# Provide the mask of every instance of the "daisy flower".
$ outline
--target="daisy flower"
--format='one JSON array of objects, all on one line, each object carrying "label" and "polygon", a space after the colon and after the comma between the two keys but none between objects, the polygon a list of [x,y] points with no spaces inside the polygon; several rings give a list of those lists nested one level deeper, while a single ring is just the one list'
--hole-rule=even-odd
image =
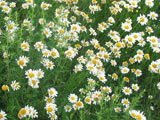
[{"label": "daisy flower", "polygon": [[52,48],[51,52],[50,50],[51,57],[55,59],[59,57],[59,53],[57,49],[53,48]]},{"label": "daisy flower", "polygon": [[22,6],[23,9],[28,9],[29,7],[30,6],[26,3],[23,3]]},{"label": "daisy flower", "polygon": [[86,96],[88,97],[85,97],[84,102],[88,104],[92,104],[90,103],[92,102],[90,97]]},{"label": "daisy flower", "polygon": [[75,23],[77,24],[72,24],[71,27],[71,31],[78,32],[79,33],[81,29],[80,23]]},{"label": "daisy flower", "polygon": [[43,31],[43,32],[46,36],[48,38],[52,36],[52,32],[49,28],[45,28]]},{"label": "daisy flower", "polygon": [[130,70],[129,68],[125,67],[120,67],[122,75],[123,74],[127,74]]},{"label": "daisy flower", "polygon": [[76,103],[78,99],[77,95],[73,94],[70,94],[68,97],[69,102],[72,103]]},{"label": "daisy flower", "polygon": [[27,116],[27,114],[28,114],[26,109],[25,108],[21,108],[18,114],[18,117],[21,119]]},{"label": "daisy flower", "polygon": [[133,110],[129,110],[129,113],[131,117],[136,119],[137,120],[146,120],[146,117],[142,114],[144,113],[139,111]]},{"label": "daisy flower", "polygon": [[37,75],[35,70],[30,69],[25,72],[26,78],[31,79],[37,79]]},{"label": "daisy flower", "polygon": [[42,50],[43,57],[48,57],[52,54],[50,54],[51,52],[47,49],[43,49],[45,50]]},{"label": "daisy flower", "polygon": [[16,60],[18,65],[19,65],[22,70],[25,65],[26,67],[28,62],[29,64],[29,58],[25,56],[20,56],[18,60]]},{"label": "daisy flower", "polygon": [[70,112],[72,109],[72,107],[68,105],[66,105],[64,106],[65,112]]},{"label": "daisy flower", "polygon": [[84,107],[83,101],[82,103],[79,99],[75,104],[76,105],[78,110]]},{"label": "daisy flower", "polygon": [[28,42],[23,41],[23,43],[21,43],[21,49],[24,51],[29,51],[29,46]]},{"label": "daisy flower", "polygon": [[20,88],[19,82],[15,81],[12,81],[11,86],[14,91],[19,90],[17,89],[21,89]]},{"label": "daisy flower", "polygon": [[139,17],[137,17],[137,22],[141,24],[142,25],[146,25],[148,23],[148,19],[147,18],[144,14],[142,16],[141,13]]},{"label": "daisy flower", "polygon": [[29,26],[31,23],[31,21],[27,19],[24,19],[23,24],[25,26]]},{"label": "daisy flower", "polygon": [[124,30],[125,32],[129,32],[133,29],[132,28],[131,24],[126,23],[122,23],[121,27],[123,31]]},{"label": "daisy flower", "polygon": [[0,7],[3,7],[7,5],[8,4],[5,0],[1,0],[0,3]]},{"label": "daisy flower", "polygon": [[81,64],[75,65],[75,68],[72,70],[76,73],[80,71],[82,71],[83,67]]},{"label": "daisy flower", "polygon": [[41,25],[45,23],[46,21],[42,18],[39,19],[39,24],[41,24]]},{"label": "daisy flower", "polygon": [[49,115],[50,119],[53,120],[57,120],[58,118],[58,117],[54,112],[50,114]]},{"label": "daisy flower", "polygon": [[96,31],[92,28],[90,28],[89,31],[90,31],[90,35],[96,36],[97,35]]},{"label": "daisy flower", "polygon": [[78,53],[77,49],[76,48],[68,47],[68,49],[69,50],[65,51],[66,57],[72,60]]},{"label": "daisy flower", "polygon": [[55,99],[52,97],[45,97],[45,101],[48,103],[55,103]]},{"label": "daisy flower", "polygon": [[11,10],[11,8],[7,6],[3,6],[2,8],[2,12],[7,13],[8,14]]},{"label": "daisy flower", "polygon": [[139,88],[138,84],[132,84],[132,88],[134,91],[138,91],[139,89]]},{"label": "daisy flower", "polygon": [[3,111],[1,109],[0,114],[0,120],[7,120],[6,116],[8,115]]},{"label": "daisy flower", "polygon": [[110,100],[111,100],[110,96],[108,95],[103,99],[107,102]]},{"label": "daisy flower", "polygon": [[129,106],[130,103],[128,99],[124,98],[123,98],[121,102],[123,105],[124,106]]},{"label": "daisy flower", "polygon": [[153,27],[148,27],[150,26],[146,27],[146,31],[149,35],[150,34],[154,32],[152,28]]},{"label": "daisy flower", "polygon": [[53,5],[49,4],[48,4],[44,2],[41,3],[41,8],[45,10],[49,10],[47,9]]},{"label": "daisy flower", "polygon": [[151,8],[154,6],[154,0],[145,0],[145,4]]},{"label": "daisy flower", "polygon": [[143,58],[143,55],[140,55],[138,54],[134,56],[134,57],[135,62],[139,62],[138,63],[142,62]]},{"label": "daisy flower", "polygon": [[112,79],[115,80],[119,79],[118,78],[118,75],[115,73],[112,74]]},{"label": "daisy flower", "polygon": [[157,20],[158,16],[158,14],[154,12],[150,12],[147,16],[149,16],[149,18],[153,20]]},{"label": "daisy flower", "polygon": [[115,23],[115,19],[113,17],[109,17],[108,20],[110,23]]},{"label": "daisy flower", "polygon": [[52,88],[48,89],[48,95],[51,97],[55,97],[59,94],[58,93],[55,88]]},{"label": "daisy flower", "polygon": [[120,111],[121,113],[121,108],[120,107],[116,107],[115,109],[114,107],[115,112],[119,113]]},{"label": "daisy flower", "polygon": [[2,85],[2,90],[5,91],[9,91],[9,89],[8,85]]},{"label": "daisy flower", "polygon": [[34,1],[35,0],[25,0],[27,4],[28,3],[30,5],[32,5]]},{"label": "daisy flower", "polygon": [[12,21],[8,21],[6,25],[7,31],[11,32],[12,33],[18,29],[17,25]]},{"label": "daisy flower", "polygon": [[142,75],[142,71],[139,69],[138,68],[135,72],[136,77],[140,77]]},{"label": "daisy flower", "polygon": [[37,76],[39,79],[43,78],[44,77],[44,73],[43,70],[39,69],[40,70],[36,70]]},{"label": "daisy flower", "polygon": [[55,66],[53,62],[47,59],[45,59],[44,62],[45,62],[44,66],[48,69],[52,70],[54,66]]},{"label": "daisy flower", "polygon": [[37,79],[29,79],[28,84],[30,86],[33,88],[39,88],[39,85],[37,85],[41,82]]},{"label": "daisy flower", "polygon": [[12,8],[16,7],[16,3],[15,2],[11,2],[10,5],[11,9]]},{"label": "daisy flower", "polygon": [[132,89],[131,89],[128,87],[123,87],[122,91],[125,95],[129,95],[132,94]]},{"label": "daisy flower", "polygon": [[112,91],[111,87],[107,87],[109,86],[105,87],[104,86],[104,91],[109,94],[110,93],[112,93]]},{"label": "daisy flower", "polygon": [[118,63],[114,60],[111,60],[110,62],[112,66],[116,66],[117,64]]},{"label": "daisy flower", "polygon": [[102,73],[97,76],[99,80],[103,83],[106,83],[107,81],[106,76],[105,78],[105,74]]},{"label": "daisy flower", "polygon": [[37,49],[39,51],[43,49],[44,49],[44,44],[40,41],[41,42],[36,42],[34,45],[35,49]]},{"label": "daisy flower", "polygon": [[124,39],[125,39],[126,42],[133,44],[137,41],[136,40],[132,35],[126,35]]},{"label": "daisy flower", "polygon": [[157,82],[157,87],[159,91],[160,89],[160,81],[158,84]]}]

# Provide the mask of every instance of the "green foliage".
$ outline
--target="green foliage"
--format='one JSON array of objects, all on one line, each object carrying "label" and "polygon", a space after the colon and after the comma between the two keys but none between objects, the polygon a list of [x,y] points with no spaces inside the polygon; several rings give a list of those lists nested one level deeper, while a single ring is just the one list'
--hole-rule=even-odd
[{"label": "green foliage", "polygon": [[[75,73],[73,70],[78,63],[76,59],[83,55],[89,62],[91,58],[86,51],[90,49],[94,51],[95,55],[99,50],[92,45],[80,48],[77,55],[72,59],[68,59],[65,53],[70,45],[74,49],[76,44],[81,44],[82,39],[89,42],[94,38],[99,41],[101,47],[105,47],[108,52],[111,52],[110,48],[105,46],[105,42],[113,41],[107,34],[112,30],[119,32],[121,38],[123,38],[130,33],[128,33],[121,29],[121,23],[126,21],[124,20],[129,17],[133,21],[131,33],[136,32],[145,32],[144,38],[146,42],[147,36],[151,36],[146,31],[146,26],[151,26],[154,30],[153,36],[160,37],[159,32],[160,27],[159,16],[157,21],[151,20],[144,26],[143,26],[137,22],[137,18],[141,13],[146,15],[153,11],[159,14],[160,12],[160,5],[159,0],[154,1],[154,7],[150,8],[144,4],[145,0],[143,0],[137,5],[142,8],[130,12],[126,9],[121,12],[114,15],[110,12],[110,8],[112,5],[113,0],[106,0],[105,4],[98,2],[102,10],[91,14],[89,7],[91,0],[79,0],[77,5],[78,9],[86,13],[93,21],[89,23],[81,16],[76,14],[69,8],[70,12],[68,16],[68,20],[73,16],[77,17],[76,22],[80,22],[81,26],[85,26],[88,30],[86,32],[78,34],[80,36],[76,42],[67,40],[64,36],[54,31],[56,27],[54,29],[51,37],[47,38],[43,31],[46,27],[46,25],[40,25],[38,21],[41,18],[45,19],[47,23],[52,20],[56,26],[63,28],[66,33],[70,30],[70,25],[69,27],[60,22],[60,18],[55,15],[56,9],[66,9],[67,5],[65,2],[60,3],[52,0],[45,0],[46,3],[50,3],[52,6],[47,10],[43,10],[40,6],[43,1],[35,0],[36,7],[31,7],[28,9],[23,9],[22,5],[25,1],[19,0],[15,0],[17,6],[8,14],[0,12],[0,27],[2,31],[2,35],[0,35],[0,86],[7,85],[9,86],[9,91],[0,90],[0,108],[6,112],[8,120],[18,120],[17,116],[21,108],[23,108],[27,105],[32,106],[38,111],[38,117],[33,120],[49,120],[45,107],[46,103],[45,98],[48,94],[47,90],[53,87],[58,91],[58,95],[55,98],[55,103],[58,109],[56,113],[59,120],[130,120],[132,119],[128,112],[130,110],[137,110],[144,111],[147,120],[159,120],[160,116],[160,107],[159,103],[160,99],[159,91],[157,88],[157,83],[160,82],[160,75],[147,70],[152,61],[159,59],[160,53],[153,52],[149,43],[147,43],[144,47],[134,44],[132,48],[125,47],[121,51],[121,58],[116,58],[112,52],[110,61],[111,60],[117,60],[117,66],[113,67],[110,62],[103,61],[103,66],[107,80],[107,83],[102,83],[97,77],[92,75],[85,65],[81,72]],[[94,88],[100,91],[102,86],[110,86],[112,89],[112,94],[109,94],[111,99],[108,103],[104,100],[107,95],[104,91],[100,104],[93,104],[89,105],[84,102],[87,93],[90,93],[90,86],[86,80],[91,77],[96,81]],[[141,63],[129,64],[130,71],[134,68],[142,70],[142,76],[137,77],[131,71],[126,75],[121,73],[119,68],[125,60],[129,63],[129,58],[134,57],[138,49],[142,49],[143,52],[150,55],[150,60],[144,59]],[[50,59],[55,65],[52,70],[45,68],[42,63],[43,54],[35,49],[34,44],[40,41],[46,45],[49,50],[53,48],[57,49],[60,57],[54,59]],[[130,101],[130,109],[126,112],[115,112],[115,107],[120,107],[124,110],[124,106],[121,104],[121,100],[127,96],[123,94],[122,89],[126,86],[130,86],[135,83],[139,85],[140,89],[138,92],[133,92],[128,98]],[[39,88],[33,88],[28,85],[28,80],[25,74],[28,69],[36,70],[41,69],[44,71],[44,77],[40,79]],[[64,107],[66,104],[73,105],[67,101],[70,93],[75,93],[84,103],[84,107],[79,110],[73,110],[70,112],[65,112]],[[99,22],[107,22],[109,17],[112,16],[117,22],[103,32],[97,30]],[[8,16],[10,21],[14,21],[18,28],[14,33],[14,39],[11,39],[10,32],[6,30],[7,22],[4,17]],[[17,65],[17,61],[20,56],[29,56],[29,63],[22,69]],[[31,22],[32,26],[36,29],[33,31],[28,31],[26,26],[24,26],[23,21],[28,18]],[[24,41],[28,42],[30,48],[29,52],[26,52],[21,49],[21,43]],[[10,86],[15,79],[21,86],[19,90],[15,91]],[[97,34],[96,36],[90,35],[89,28],[91,27],[96,30]],[[118,78],[115,82],[110,76],[114,73],[118,74]],[[66,46],[58,46],[58,44],[61,39],[63,43],[67,42]],[[79,89],[84,88],[86,93],[84,94],[80,94]],[[129,77],[130,82],[125,82],[124,77]],[[31,120],[31,118],[24,118],[21,120]],[[5,51],[8,55],[8,57],[4,57]],[[154,106],[154,110],[151,110],[150,106]],[[8,2],[14,2],[11,0],[5,0]],[[149,98],[150,94],[153,98]],[[71,3],[70,7],[74,5]],[[1,6],[0,10],[2,10]]]}]

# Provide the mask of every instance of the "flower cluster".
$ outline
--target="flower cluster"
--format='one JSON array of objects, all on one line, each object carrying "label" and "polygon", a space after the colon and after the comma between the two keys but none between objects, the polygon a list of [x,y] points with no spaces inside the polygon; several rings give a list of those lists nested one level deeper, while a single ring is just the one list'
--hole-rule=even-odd
[{"label": "flower cluster", "polygon": [[56,111],[58,110],[57,105],[55,103],[55,96],[56,98],[58,93],[55,88],[51,88],[49,89],[48,90],[48,96],[45,97],[46,104],[45,108],[47,113],[48,114],[50,119],[53,120],[57,120],[58,118],[57,114],[56,116]]},{"label": "flower cluster", "polygon": [[[152,99],[156,96],[157,92],[149,92],[150,84],[153,83],[153,88],[159,92],[160,88],[160,83],[156,77],[160,75],[160,61],[159,57],[160,51],[160,39],[158,35],[158,28],[159,16],[156,5],[158,2],[155,0],[86,0],[63,0],[43,1],[29,0],[13,2],[7,2],[7,0],[0,0],[0,10],[2,11],[0,27],[0,51],[2,51],[2,63],[0,62],[2,74],[0,76],[2,79],[0,83],[2,91],[2,104],[6,107],[5,112],[0,110],[0,120],[6,120],[10,109],[7,105],[5,101],[10,104],[25,104],[22,102],[18,102],[23,91],[29,94],[32,90],[33,94],[24,96],[24,99],[29,99],[36,96],[38,98],[32,103],[39,104],[45,101],[45,106],[42,106],[51,120],[64,119],[87,119],[85,115],[91,116],[91,120],[94,116],[104,119],[107,115],[108,119],[134,119],[138,120],[155,119],[149,118],[147,106],[140,108],[144,108],[144,112],[140,111],[136,108],[141,100],[147,103],[152,103]],[[35,108],[27,105],[23,108],[19,108],[18,119],[45,119],[41,114],[37,115],[40,108]],[[155,103],[149,109],[153,110],[158,108]],[[8,99],[13,97],[16,92],[15,99],[16,101]],[[114,118],[107,113],[114,113]],[[145,90],[149,94],[146,98]],[[43,92],[47,89],[47,95]],[[41,92],[44,95],[36,95]],[[52,85],[56,87],[47,88]],[[24,79],[28,79],[28,83]],[[151,80],[148,83],[147,79]],[[13,110],[16,110],[14,105]],[[26,89],[27,84],[29,87]],[[77,90],[79,88],[79,94]],[[56,96],[58,100],[56,101]]]},{"label": "flower cluster", "polygon": [[28,105],[23,108],[21,108],[18,114],[18,118],[20,119],[25,118],[32,118],[30,119],[38,118],[38,113],[36,109],[33,108],[35,107],[29,106]]},{"label": "flower cluster", "polygon": [[39,86],[40,80],[38,79],[42,79],[44,77],[44,73],[43,70],[39,69],[40,70],[34,70],[30,69],[25,72],[26,78],[28,78],[28,85],[32,87],[33,88],[39,88]]}]

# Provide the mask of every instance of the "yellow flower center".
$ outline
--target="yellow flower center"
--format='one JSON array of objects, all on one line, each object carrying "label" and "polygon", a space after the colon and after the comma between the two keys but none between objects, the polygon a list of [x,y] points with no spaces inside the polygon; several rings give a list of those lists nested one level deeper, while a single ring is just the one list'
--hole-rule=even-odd
[{"label": "yellow flower center", "polygon": [[49,34],[49,31],[45,30],[44,32],[45,34]]},{"label": "yellow flower center", "polygon": [[36,85],[36,81],[34,80],[32,80],[32,84],[35,86]]},{"label": "yellow flower center", "polygon": [[2,116],[4,115],[0,114],[0,119],[4,117]]},{"label": "yellow flower center", "polygon": [[52,113],[51,118],[55,119],[55,115],[53,114]]},{"label": "yellow flower center", "polygon": [[47,5],[45,4],[43,4],[43,8],[47,8]]},{"label": "yellow flower center", "polygon": [[20,114],[25,115],[26,113],[26,111],[23,107],[20,111]]},{"label": "yellow flower center", "polygon": [[33,78],[34,77],[34,73],[30,73],[27,75],[31,78]]},{"label": "yellow flower center", "polygon": [[132,86],[134,87],[132,88],[136,90],[137,88],[137,86]]},{"label": "yellow flower center", "polygon": [[66,54],[69,56],[73,55],[72,54],[71,50],[70,52],[69,50]]},{"label": "yellow flower center", "polygon": [[22,6],[25,8],[27,8],[27,5]]},{"label": "yellow flower center", "polygon": [[27,45],[26,44],[22,44],[21,47],[24,47],[22,48],[27,49]]},{"label": "yellow flower center", "polygon": [[129,29],[129,26],[127,25],[123,27],[125,27],[125,29]]},{"label": "yellow flower center", "polygon": [[32,3],[32,0],[29,0],[26,2],[31,3]]},{"label": "yellow flower center", "polygon": [[75,100],[75,97],[71,97],[71,100]]},{"label": "yellow flower center", "polygon": [[82,106],[82,102],[79,101],[75,104],[80,107]]},{"label": "yellow flower center", "polygon": [[129,93],[131,91],[129,89],[125,89],[125,92]]},{"label": "yellow flower center", "polygon": [[57,11],[58,14],[62,14],[61,13],[60,9],[59,11]]},{"label": "yellow flower center", "polygon": [[53,108],[49,107],[47,109],[48,112],[52,112],[53,110]]},{"label": "yellow flower center", "polygon": [[2,88],[3,92],[4,91],[8,90],[8,86],[7,85],[3,85]]},{"label": "yellow flower center", "polygon": [[48,54],[48,52],[44,52],[44,55],[47,56]]},{"label": "yellow flower center", "polygon": [[107,93],[108,92],[111,90],[108,88],[105,89]]},{"label": "yellow flower center", "polygon": [[8,11],[9,10],[8,7],[3,8],[4,11]]},{"label": "yellow flower center", "polygon": [[52,65],[52,63],[48,63],[48,66],[51,67]]},{"label": "yellow flower center", "polygon": [[127,69],[124,69],[123,72],[127,72]]},{"label": "yellow flower center", "polygon": [[142,116],[140,115],[138,115],[136,116],[137,120],[142,120]]},{"label": "yellow flower center", "polygon": [[13,29],[13,25],[8,25],[8,27],[11,31]]},{"label": "yellow flower center", "polygon": [[62,34],[64,34],[64,30],[62,29],[58,31]]},{"label": "yellow flower center", "polygon": [[117,47],[121,47],[121,43],[119,42],[117,43],[116,44]]},{"label": "yellow flower center", "polygon": [[143,22],[146,20],[144,18],[140,18],[140,21]]},{"label": "yellow flower center", "polygon": [[135,113],[131,113],[132,118],[133,117],[136,117],[136,114]]},{"label": "yellow flower center", "polygon": [[87,102],[90,102],[90,99],[89,98],[85,98],[86,103]]},{"label": "yellow flower center", "polygon": [[49,94],[52,95],[55,93],[53,91],[49,91]]},{"label": "yellow flower center", "polygon": [[133,40],[133,39],[129,37],[128,40],[128,41],[132,42]]},{"label": "yellow flower center", "polygon": [[128,101],[126,100],[125,99],[124,104],[128,104]]},{"label": "yellow flower center", "polygon": [[50,98],[48,98],[47,101],[49,103],[51,103],[52,99]]},{"label": "yellow flower center", "polygon": [[23,60],[19,60],[18,64],[19,62],[19,65],[23,66],[24,65],[24,61]]},{"label": "yellow flower center", "polygon": [[53,57],[56,56],[56,52],[52,51],[54,52],[51,52],[51,54]]}]

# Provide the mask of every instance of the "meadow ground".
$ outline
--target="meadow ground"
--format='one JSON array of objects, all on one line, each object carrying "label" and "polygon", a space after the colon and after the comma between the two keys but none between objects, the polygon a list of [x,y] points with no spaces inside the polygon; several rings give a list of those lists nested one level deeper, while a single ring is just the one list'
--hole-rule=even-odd
[{"label": "meadow ground", "polygon": [[0,120],[57,120],[146,120],[160,120],[160,0],[0,0],[0,82]]}]

